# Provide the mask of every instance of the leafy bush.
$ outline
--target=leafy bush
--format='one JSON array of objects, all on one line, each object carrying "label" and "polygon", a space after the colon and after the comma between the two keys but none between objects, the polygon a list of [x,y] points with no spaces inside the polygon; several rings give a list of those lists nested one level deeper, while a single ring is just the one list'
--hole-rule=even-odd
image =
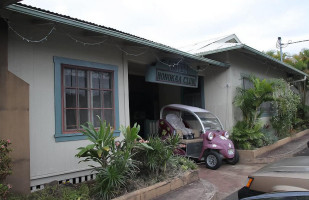
[{"label": "leafy bush", "polygon": [[299,104],[297,110],[296,119],[293,123],[293,127],[297,129],[302,130],[309,128],[309,106],[303,104]]},{"label": "leafy bush", "polygon": [[59,185],[49,186],[42,190],[35,192],[32,193],[28,195],[9,195],[8,198],[10,200],[60,200],[58,199],[65,200],[90,200],[90,192],[88,187],[86,184],[82,184],[78,186],[77,186],[70,184],[63,184]]},{"label": "leafy bush", "polygon": [[267,129],[264,128],[262,129],[261,130],[264,136],[263,139],[263,145],[261,146],[265,146],[270,145],[276,142],[277,140],[278,142],[278,138],[275,133],[274,129],[267,128]]},{"label": "leafy bush", "polygon": [[231,138],[235,143],[236,147],[243,149],[253,149],[257,147],[263,146],[264,142],[263,141],[264,135],[261,131],[262,126],[258,119],[262,113],[259,109],[262,103],[273,100],[272,94],[273,90],[272,88],[273,82],[266,80],[261,80],[253,76],[250,76],[250,80],[254,87],[247,89],[237,88],[237,92],[233,102],[236,107],[240,108],[242,112],[243,120],[236,123],[232,131]]},{"label": "leafy bush", "polygon": [[287,82],[282,79],[278,79],[274,81],[274,89],[273,96],[274,98],[273,105],[276,111],[276,115],[271,118],[271,122],[273,127],[276,131],[277,137],[282,138],[288,136],[290,131],[293,127],[293,123],[297,122],[296,121],[296,116],[298,105],[299,105],[301,101],[299,95],[295,94],[290,88],[290,87]]},{"label": "leafy bush", "polygon": [[120,193],[122,188],[125,188],[128,180],[134,177],[134,176],[139,170],[137,166],[137,161],[132,158],[134,154],[135,149],[147,149],[151,150],[152,148],[145,143],[137,142],[137,140],[142,138],[138,134],[140,127],[136,123],[132,128],[128,127],[126,128],[122,127],[122,131],[124,136],[124,140],[120,142],[116,141],[110,126],[100,120],[100,128],[96,129],[90,122],[87,126],[82,126],[84,135],[93,143],[83,147],[78,148],[79,152],[76,156],[80,158],[85,158],[81,162],[93,161],[101,165],[98,167],[93,168],[98,172],[96,179],[96,184],[94,188],[95,195],[94,196],[101,199],[110,199],[116,196]]},{"label": "leafy bush", "polygon": [[12,161],[9,155],[9,153],[13,150],[9,147],[11,144],[10,140],[6,140],[0,139],[0,197],[1,199],[5,199],[8,193],[12,186],[4,183],[5,178],[12,173]]},{"label": "leafy bush", "polygon": [[197,167],[196,163],[188,158],[181,156],[173,156],[174,161],[176,165],[177,166],[181,169],[185,171],[188,170],[193,170],[197,169]]},{"label": "leafy bush", "polygon": [[151,137],[148,144],[154,149],[152,150],[147,150],[145,151],[141,161],[147,169],[148,173],[155,172],[157,175],[161,172],[165,173],[167,165],[167,164],[173,154],[173,150],[174,150],[173,146],[168,143],[168,140],[162,140],[161,138],[157,137]]},{"label": "leafy bush", "polygon": [[262,114],[259,110],[259,106],[260,107],[262,103],[273,100],[272,94],[273,90],[272,87],[273,83],[272,82],[265,79],[264,80],[260,80],[260,79],[253,76],[250,76],[250,80],[253,84],[253,88],[245,89],[238,87],[236,91],[236,95],[233,102],[236,107],[240,108],[242,112],[243,120],[247,123],[249,128],[253,128],[253,126],[255,126],[256,121],[260,116]]},{"label": "leafy bush", "polygon": [[233,128],[231,136],[231,138],[234,142],[237,148],[242,149],[248,150],[253,149],[259,147],[263,145],[263,141],[264,135],[261,131],[262,126],[261,123],[256,123],[253,127],[249,127],[246,121],[240,121],[236,123],[236,124]]},{"label": "leafy bush", "polygon": [[107,126],[106,122],[101,122],[100,120],[100,127],[97,131],[91,123],[88,123],[88,127],[83,125],[80,126],[83,128],[83,134],[87,136],[88,140],[93,143],[86,146],[87,147],[82,147],[78,148],[79,152],[79,153],[75,156],[81,158],[86,158],[83,160],[79,162],[83,162],[92,161],[99,163],[101,167],[105,167],[107,166],[112,154],[111,152],[115,152],[115,139],[113,135],[113,131],[111,131],[111,129],[110,125]]}]

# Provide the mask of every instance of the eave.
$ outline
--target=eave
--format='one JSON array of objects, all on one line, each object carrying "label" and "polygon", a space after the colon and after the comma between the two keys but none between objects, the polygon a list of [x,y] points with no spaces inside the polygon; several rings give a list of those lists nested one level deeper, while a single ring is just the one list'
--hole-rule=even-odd
[{"label": "eave", "polygon": [[204,56],[212,54],[214,54],[227,51],[237,50],[242,49],[250,52],[251,53],[256,54],[265,58],[266,59],[271,61],[279,65],[281,65],[285,67],[289,70],[294,72],[296,74],[304,76],[309,77],[306,73],[302,71],[297,69],[292,66],[274,58],[268,55],[253,48],[244,44],[240,44],[235,46],[219,49],[214,50],[200,53],[196,54],[196,55],[200,56]]},{"label": "eave", "polygon": [[15,12],[20,13],[38,18],[43,19],[62,24],[98,33],[114,37],[120,39],[136,43],[142,45],[160,50],[181,56],[185,58],[191,59],[195,61],[204,62],[213,65],[223,67],[229,67],[229,65],[224,63],[195,55],[188,53],[154,42],[138,37],[118,31],[109,29],[108,28],[96,25],[79,20],[68,17],[61,16],[56,14],[57,13],[48,12],[19,4],[9,5],[6,9]]}]

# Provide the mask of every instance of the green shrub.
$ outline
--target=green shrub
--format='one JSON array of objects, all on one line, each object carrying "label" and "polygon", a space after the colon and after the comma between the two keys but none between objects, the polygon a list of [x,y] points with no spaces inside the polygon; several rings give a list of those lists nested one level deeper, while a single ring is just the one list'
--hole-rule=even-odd
[{"label": "green shrub", "polygon": [[253,149],[259,147],[263,145],[263,141],[264,135],[261,131],[262,126],[261,123],[256,123],[253,127],[249,127],[247,123],[244,121],[240,121],[236,123],[236,124],[233,128],[231,136],[231,138],[234,142],[237,148],[247,150]]},{"label": "green shrub", "polygon": [[9,157],[9,153],[13,150],[9,147],[11,144],[10,140],[6,140],[0,139],[0,199],[5,199],[8,193],[12,186],[9,184],[5,184],[4,181],[8,175],[10,175],[12,172],[12,161],[10,155]]},{"label": "green shrub", "polygon": [[273,82],[265,79],[261,80],[253,76],[250,76],[250,80],[253,84],[253,88],[245,89],[238,87],[236,93],[233,104],[237,107],[242,111],[243,120],[236,123],[232,131],[231,137],[236,147],[242,149],[253,149],[264,145],[264,135],[261,131],[262,125],[258,120],[262,113],[259,109],[262,103],[273,100],[272,94],[273,90]]},{"label": "green shrub", "polygon": [[144,158],[145,164],[147,168],[151,171],[157,173],[155,174],[159,174],[159,172],[163,172],[163,174],[166,170],[167,164],[170,158],[172,157],[173,153],[173,146],[168,143],[168,140],[162,140],[161,138],[157,137],[151,137],[153,138],[149,138],[149,145],[154,149],[152,150],[146,150]]},{"label": "green shrub", "polygon": [[113,135],[113,131],[111,131],[111,128],[109,124],[107,127],[106,121],[102,122],[100,120],[100,127],[98,130],[90,123],[88,123],[88,127],[83,125],[80,126],[83,128],[83,134],[87,136],[88,139],[92,144],[87,145],[86,147],[82,147],[78,148],[79,152],[75,155],[79,158],[83,158],[85,159],[79,162],[83,162],[92,161],[99,163],[101,167],[105,167],[107,166],[112,154],[111,152],[115,152],[115,139]]},{"label": "green shrub", "polygon": [[174,158],[173,152],[177,147],[179,143],[180,139],[177,134],[174,136],[170,136],[164,140],[157,136],[150,136],[148,145],[153,148],[151,149],[147,149],[143,152],[137,152],[136,159],[140,161],[140,167],[143,171],[145,173],[149,174],[154,173],[158,174],[162,173],[164,174],[166,172],[167,168],[177,164],[179,164],[174,162],[173,158]]},{"label": "green shrub", "polygon": [[132,158],[136,150],[145,150],[143,149],[153,150],[146,143],[138,142],[141,138],[138,134],[140,126],[136,124],[133,127],[121,128],[124,136],[124,140],[120,142],[116,141],[110,126],[100,120],[100,128],[96,129],[90,122],[87,126],[82,126],[84,135],[86,135],[88,139],[92,144],[90,144],[85,147],[78,148],[79,152],[76,156],[80,158],[84,158],[83,162],[93,161],[101,165],[98,167],[94,168],[98,173],[96,179],[96,184],[94,188],[94,196],[101,199],[110,199],[118,195],[126,185],[129,179],[133,178],[134,176],[139,170],[137,166],[137,161]]},{"label": "green shrub", "polygon": [[272,88],[273,84],[273,82],[265,79],[264,80],[260,80],[260,79],[253,76],[250,76],[250,80],[253,84],[253,87],[248,89],[244,89],[240,87],[237,88],[235,97],[233,102],[236,107],[240,108],[241,112],[242,110],[243,121],[247,123],[247,127],[249,128],[253,128],[254,127],[257,120],[261,115],[262,114],[259,110],[260,107],[262,103],[273,100],[272,94],[273,90]]},{"label": "green shrub", "polygon": [[90,194],[88,186],[86,184],[82,184],[78,186],[76,186],[71,184],[67,185],[62,184],[60,185],[48,186],[46,187],[42,190],[34,192],[28,195],[22,195],[12,194],[8,196],[8,200],[61,200],[90,200]]},{"label": "green shrub", "polygon": [[176,166],[180,167],[181,169],[185,171],[188,170],[193,170],[197,169],[197,167],[196,163],[188,158],[182,156],[178,156],[176,155],[175,154],[174,159],[176,163]]},{"label": "green shrub", "polygon": [[278,138],[275,133],[274,129],[269,128],[265,129],[263,129],[265,128],[261,129],[261,131],[263,134],[264,135],[262,139],[263,141],[263,145],[261,146],[265,146],[270,145],[276,142],[277,140],[278,142]]},{"label": "green shrub", "polygon": [[300,97],[291,90],[289,84],[285,81],[282,79],[278,79],[274,81],[274,89],[273,96],[274,98],[273,105],[276,111],[276,113],[271,119],[271,123],[273,127],[276,131],[276,133],[279,138],[283,138],[290,135],[289,134],[290,132],[293,127],[293,122],[295,125],[296,119],[296,117],[297,109],[301,101]]},{"label": "green shrub", "polygon": [[303,104],[299,104],[297,110],[296,119],[293,123],[294,128],[302,130],[309,128],[309,106]]}]

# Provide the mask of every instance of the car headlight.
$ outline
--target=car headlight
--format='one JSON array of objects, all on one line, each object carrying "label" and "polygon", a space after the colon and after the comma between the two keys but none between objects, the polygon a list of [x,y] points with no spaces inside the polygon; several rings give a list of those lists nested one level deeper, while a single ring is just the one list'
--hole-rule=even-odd
[{"label": "car headlight", "polygon": [[212,140],[214,137],[214,133],[210,132],[209,131],[207,138],[209,139],[207,140]]},{"label": "car headlight", "polygon": [[223,136],[227,138],[229,138],[229,133],[226,131]]}]

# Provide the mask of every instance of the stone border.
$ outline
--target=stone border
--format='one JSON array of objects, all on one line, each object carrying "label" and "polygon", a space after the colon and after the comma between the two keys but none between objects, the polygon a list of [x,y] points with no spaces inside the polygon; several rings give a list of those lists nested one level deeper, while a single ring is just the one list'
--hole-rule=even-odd
[{"label": "stone border", "polygon": [[171,180],[167,181],[160,182],[148,187],[144,188],[131,192],[119,197],[112,199],[115,200],[148,200],[153,199],[174,190],[198,180],[199,180],[198,171],[199,170],[195,170],[191,172],[186,172],[182,177],[178,177]]},{"label": "stone border", "polygon": [[309,129],[304,130],[292,136],[282,139],[278,141],[273,144],[259,148],[260,149],[250,150],[237,150],[239,153],[240,158],[239,163],[251,163],[259,156],[267,152],[271,151],[280,147],[284,145],[305,135],[309,133]]}]

